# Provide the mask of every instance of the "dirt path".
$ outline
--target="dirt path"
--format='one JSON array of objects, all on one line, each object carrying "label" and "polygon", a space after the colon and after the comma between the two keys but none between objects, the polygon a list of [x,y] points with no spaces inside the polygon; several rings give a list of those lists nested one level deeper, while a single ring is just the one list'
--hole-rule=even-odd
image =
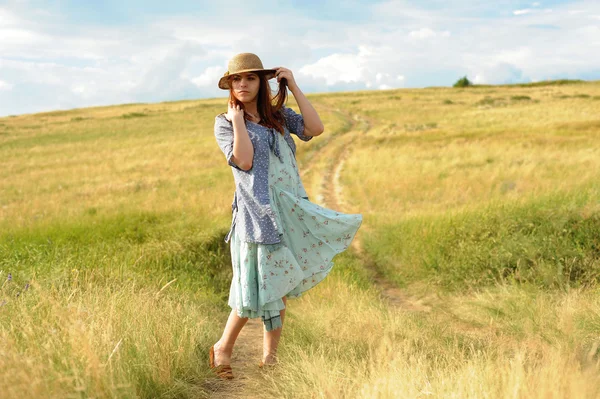
[{"label": "dirt path", "polygon": [[235,378],[231,380],[210,379],[206,384],[206,388],[211,393],[209,398],[258,398],[262,397],[260,383],[262,379],[262,371],[258,367],[262,354],[262,350],[263,324],[261,319],[249,319],[247,323],[242,330],[236,343],[231,363]]},{"label": "dirt path", "polygon": [[[312,191],[315,195],[315,202],[326,207],[348,213],[365,213],[360,209],[355,209],[345,198],[343,185],[341,179],[346,161],[351,154],[360,137],[367,133],[371,127],[369,122],[358,115],[351,117],[352,127],[349,132],[343,134],[330,141],[311,161],[311,167],[307,170],[307,174],[311,173]],[[429,311],[430,307],[424,304],[421,300],[412,297],[388,281],[378,270],[374,262],[363,249],[362,236],[369,233],[369,227],[363,221],[362,225],[350,246],[361,259],[376,286],[380,289],[382,297],[392,306],[405,310],[416,311]]]}]

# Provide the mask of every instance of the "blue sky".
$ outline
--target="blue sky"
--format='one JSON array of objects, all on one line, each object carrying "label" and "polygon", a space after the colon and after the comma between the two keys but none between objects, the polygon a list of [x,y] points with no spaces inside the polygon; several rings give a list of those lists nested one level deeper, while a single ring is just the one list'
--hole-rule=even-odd
[{"label": "blue sky", "polygon": [[259,55],[266,67],[285,66],[292,70],[300,87],[307,93],[352,90],[381,90],[406,87],[450,86],[463,74],[478,83],[516,83],[561,78],[600,79],[600,4],[597,0],[577,1],[523,1],[501,0],[490,2],[463,0],[408,1],[404,0],[368,1],[353,0],[342,2],[310,0],[235,2],[169,0],[165,1],[120,0],[78,1],[0,0],[0,116],[98,105],[218,97],[226,95],[217,86],[218,78],[225,72],[229,58],[240,52],[253,52]]}]

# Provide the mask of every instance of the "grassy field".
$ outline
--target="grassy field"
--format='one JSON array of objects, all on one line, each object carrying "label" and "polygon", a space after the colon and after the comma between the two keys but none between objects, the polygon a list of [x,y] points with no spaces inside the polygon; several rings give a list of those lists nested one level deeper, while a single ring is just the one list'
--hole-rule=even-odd
[{"label": "grassy field", "polygon": [[[281,368],[260,377],[260,397],[387,398],[594,398],[600,396],[600,100],[600,81],[563,84],[412,89],[310,95],[327,128],[324,134],[306,143],[297,140],[299,161],[309,196],[315,198],[318,176],[340,160],[321,161],[319,154],[341,145],[350,133],[356,137],[347,149],[340,179],[346,212],[365,216],[359,235],[364,250],[361,255],[351,249],[335,258],[335,273],[302,298],[290,301],[280,349]],[[211,395],[207,348],[219,338],[229,310],[226,303],[231,275],[229,250],[223,240],[230,223],[233,177],[213,137],[214,116],[224,110],[225,99],[153,104],[131,104],[0,118],[0,381],[0,398],[89,397],[199,398]],[[373,270],[401,289],[404,305],[390,305],[373,279]]]}]

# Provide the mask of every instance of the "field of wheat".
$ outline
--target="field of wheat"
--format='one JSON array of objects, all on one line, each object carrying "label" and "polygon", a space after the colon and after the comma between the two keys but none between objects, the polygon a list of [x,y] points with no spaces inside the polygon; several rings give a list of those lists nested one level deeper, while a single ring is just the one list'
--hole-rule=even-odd
[{"label": "field of wheat", "polygon": [[307,143],[297,140],[299,167],[311,201],[349,213],[362,213],[365,219],[352,248],[334,258],[334,273],[300,299],[290,300],[279,352],[280,366],[265,372],[236,369],[247,376],[228,384],[216,383],[207,361],[208,349],[219,338],[229,311],[227,301],[231,272],[228,246],[222,241],[230,225],[234,179],[213,135],[214,116],[225,110],[225,99],[110,106],[0,118],[0,398],[140,397],[151,398],[254,397],[295,398],[597,398],[600,391],[600,82],[553,82],[536,85],[409,89],[309,95],[325,124],[325,132]]}]

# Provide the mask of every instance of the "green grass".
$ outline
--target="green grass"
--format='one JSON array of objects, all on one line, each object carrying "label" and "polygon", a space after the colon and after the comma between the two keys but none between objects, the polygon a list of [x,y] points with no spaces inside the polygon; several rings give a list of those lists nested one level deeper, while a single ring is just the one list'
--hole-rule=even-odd
[{"label": "green grass", "polygon": [[[196,397],[204,392],[201,382],[210,374],[199,360],[206,358],[207,350],[220,331],[213,318],[226,318],[226,296],[231,276],[229,251],[223,241],[225,230],[215,230],[210,234],[202,234],[179,223],[178,229],[173,223],[182,215],[142,213],[118,215],[114,217],[84,218],[79,223],[57,223],[3,234],[0,247],[0,275],[4,282],[0,292],[2,334],[11,347],[9,355],[0,362],[4,370],[12,369],[0,385],[8,396],[63,396],[69,391],[88,396]],[[32,378],[38,382],[35,386],[27,384]],[[4,281],[11,272],[11,282]],[[31,347],[32,341],[37,343],[36,350]],[[40,366],[31,365],[32,360]]]},{"label": "green grass", "polygon": [[[586,286],[596,286],[600,279],[600,212],[596,200],[600,187],[582,187],[577,195],[566,195],[559,193],[529,200],[524,203],[492,203],[473,210],[442,216],[425,216],[388,224],[367,240],[366,244],[377,260],[379,266],[389,278],[404,286],[412,282],[425,280],[450,289],[476,289],[498,283],[528,283],[547,288],[560,288]],[[590,212],[584,211],[591,205]]]}]

